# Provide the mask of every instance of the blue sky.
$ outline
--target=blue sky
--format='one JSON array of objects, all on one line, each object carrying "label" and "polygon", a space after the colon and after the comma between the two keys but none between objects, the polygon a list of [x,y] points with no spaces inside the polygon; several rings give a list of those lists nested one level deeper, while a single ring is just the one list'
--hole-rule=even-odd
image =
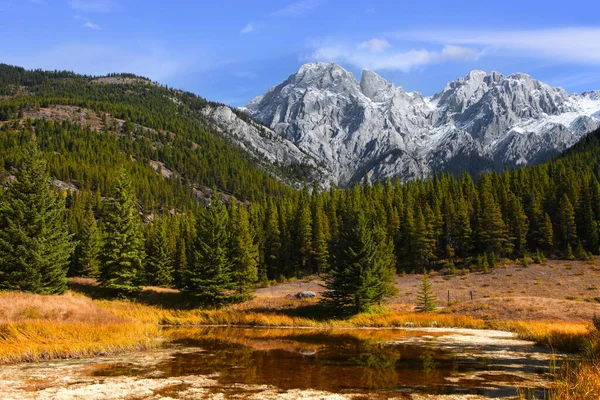
[{"label": "blue sky", "polygon": [[506,74],[521,72],[573,92],[600,88],[600,2],[571,0],[567,2],[537,1],[370,1],[299,0],[245,1],[72,0],[0,0],[0,62],[32,68],[65,69],[88,74],[105,74],[111,72],[133,72],[175,87],[194,92],[208,99],[238,106],[288,77],[304,63],[312,61],[336,61],[359,77],[361,69],[368,68],[410,91],[417,90],[427,95],[440,91],[446,83],[475,69],[494,70]]}]

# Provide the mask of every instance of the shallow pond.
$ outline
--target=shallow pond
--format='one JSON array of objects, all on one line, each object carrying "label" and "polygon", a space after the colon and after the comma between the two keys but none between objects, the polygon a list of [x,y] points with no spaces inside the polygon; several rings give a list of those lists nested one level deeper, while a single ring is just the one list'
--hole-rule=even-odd
[{"label": "shallow pond", "polygon": [[516,339],[512,334],[504,332],[433,328],[424,330],[368,330],[261,329],[212,327],[189,329],[167,329],[165,333],[172,341],[166,348],[159,351],[93,359],[12,366],[23,379],[16,379],[13,384],[38,398],[94,398],[94,393],[99,398],[245,398],[322,398],[335,393],[340,398],[417,398],[447,395],[469,398],[495,398],[516,397],[519,389],[536,392],[542,398],[555,357],[546,350]]}]

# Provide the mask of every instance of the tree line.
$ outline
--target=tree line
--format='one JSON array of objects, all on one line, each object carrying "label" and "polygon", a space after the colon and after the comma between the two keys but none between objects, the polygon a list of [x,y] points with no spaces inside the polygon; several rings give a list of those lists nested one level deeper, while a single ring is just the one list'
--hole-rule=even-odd
[{"label": "tree line", "polygon": [[346,189],[335,188],[325,191],[307,187],[284,196],[266,196],[255,202],[225,201],[215,187],[210,204],[196,203],[182,211],[156,213],[150,221],[143,221],[143,207],[136,197],[132,181],[124,169],[120,171],[102,198],[90,190],[60,191],[53,189],[44,156],[36,145],[25,145],[21,168],[15,169],[2,195],[0,213],[0,284],[3,288],[49,293],[65,291],[65,275],[95,277],[108,289],[125,296],[135,295],[142,285],[177,287],[211,306],[246,300],[253,285],[314,274],[323,274],[327,285],[326,299],[342,311],[362,312],[392,293],[391,282],[395,273],[442,269],[452,273],[456,268],[491,269],[501,258],[526,259],[530,257],[588,258],[599,252],[600,186],[598,181],[600,145],[600,131],[596,131],[563,156],[539,166],[481,175],[476,182],[467,173],[458,178],[445,174],[401,185],[398,180],[359,185]]}]

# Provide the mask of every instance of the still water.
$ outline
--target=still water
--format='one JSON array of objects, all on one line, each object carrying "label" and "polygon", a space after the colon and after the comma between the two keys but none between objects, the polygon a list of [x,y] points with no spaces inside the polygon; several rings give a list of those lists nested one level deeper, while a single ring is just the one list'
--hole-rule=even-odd
[{"label": "still water", "polygon": [[[90,370],[93,377],[162,377],[213,376],[220,385],[212,391],[239,395],[240,391],[232,388],[241,388],[245,385],[267,385],[282,391],[293,389],[311,389],[333,393],[374,394],[384,398],[411,393],[442,394],[475,394],[492,397],[515,397],[519,388],[543,396],[543,388],[548,385],[549,371],[555,364],[554,357],[548,351],[514,339],[510,334],[490,331],[445,330],[441,329],[417,330],[331,330],[216,328],[167,330],[173,350],[169,355],[154,365],[137,365],[135,360],[103,363]],[[177,390],[169,395],[176,397]]]}]

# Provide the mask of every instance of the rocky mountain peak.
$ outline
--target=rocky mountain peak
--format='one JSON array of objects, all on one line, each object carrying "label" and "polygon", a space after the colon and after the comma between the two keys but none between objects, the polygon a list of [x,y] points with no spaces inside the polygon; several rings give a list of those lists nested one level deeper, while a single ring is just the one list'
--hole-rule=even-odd
[{"label": "rocky mountain peak", "polygon": [[396,87],[376,73],[370,70],[363,70],[360,82],[360,87],[363,94],[374,101],[378,102],[384,100],[388,97],[390,92]]},{"label": "rocky mountain peak", "polygon": [[303,66],[286,80],[252,101],[243,110],[267,125],[275,132],[291,142],[326,168],[333,184],[348,184],[360,180],[366,175],[378,180],[395,175],[407,180],[442,170],[454,172],[470,171],[477,174],[484,169],[501,168],[505,165],[522,165],[542,161],[572,145],[586,132],[600,126],[600,91],[570,95],[561,88],[554,88],[523,73],[505,76],[497,72],[472,71],[463,77],[448,83],[441,92],[425,99],[419,92],[407,93],[372,71],[364,70],[359,83],[352,74],[335,63],[310,63]]},{"label": "rocky mountain peak", "polygon": [[328,63],[320,62],[316,62],[302,65],[297,73],[292,75],[287,82],[299,88],[308,88],[326,90],[334,92],[347,90],[357,86],[356,80],[352,74],[333,62]]}]

